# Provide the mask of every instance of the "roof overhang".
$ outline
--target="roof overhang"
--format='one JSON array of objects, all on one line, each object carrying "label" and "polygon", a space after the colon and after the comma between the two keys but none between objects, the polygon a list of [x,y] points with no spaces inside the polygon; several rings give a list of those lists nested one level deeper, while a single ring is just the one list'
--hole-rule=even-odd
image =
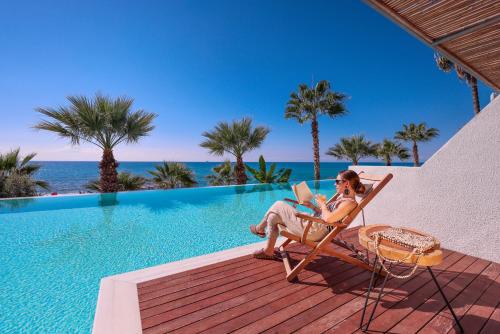
[{"label": "roof overhang", "polygon": [[454,62],[458,63],[468,72],[496,90],[500,92],[500,0],[363,0],[369,5]]}]

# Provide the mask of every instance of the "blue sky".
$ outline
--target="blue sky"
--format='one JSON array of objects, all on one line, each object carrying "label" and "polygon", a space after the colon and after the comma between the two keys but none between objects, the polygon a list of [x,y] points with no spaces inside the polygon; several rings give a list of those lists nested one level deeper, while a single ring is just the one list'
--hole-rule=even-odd
[{"label": "blue sky", "polygon": [[[199,146],[202,131],[210,129],[219,121],[251,116],[257,124],[268,125],[272,131],[261,148],[247,155],[246,160],[256,160],[261,153],[270,161],[312,161],[310,127],[283,118],[284,108],[290,93],[301,83],[325,79],[330,81],[333,89],[349,95],[347,116],[333,120],[325,118],[320,119],[320,142],[323,161],[336,161],[323,153],[341,137],[362,133],[375,142],[394,135],[404,122],[425,122],[440,129],[442,135],[432,142],[421,145],[421,156],[426,160],[473,116],[470,88],[457,79],[455,73],[445,74],[436,69],[431,49],[360,1],[349,0],[295,1],[286,0],[236,1],[0,1],[0,7],[0,152],[20,146],[23,152],[38,152],[38,160],[99,160],[100,152],[89,144],[76,147],[50,133],[38,132],[30,128],[41,118],[32,110],[38,106],[57,106],[66,103],[65,96],[76,94],[91,95],[98,91],[112,96],[125,95],[135,98],[135,107],[159,114],[154,132],[138,144],[120,147],[115,151],[118,160],[177,160],[190,161],[221,160]],[[491,89],[480,84],[481,105],[487,104]]]}]

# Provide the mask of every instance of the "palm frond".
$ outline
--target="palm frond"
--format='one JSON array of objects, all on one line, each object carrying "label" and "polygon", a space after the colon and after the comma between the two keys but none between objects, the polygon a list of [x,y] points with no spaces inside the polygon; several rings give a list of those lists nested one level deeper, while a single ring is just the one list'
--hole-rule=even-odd
[{"label": "palm frond", "polygon": [[290,98],[285,107],[285,119],[295,119],[301,124],[316,118],[318,114],[326,115],[332,118],[345,115],[347,111],[345,104],[346,95],[342,93],[332,91],[329,82],[325,80],[320,80],[315,86],[310,88],[304,84],[300,84],[297,91],[290,94]]},{"label": "palm frond", "polygon": [[246,153],[261,146],[271,129],[263,126],[258,126],[253,128],[251,118],[244,118],[242,119],[231,123],[225,122],[219,122],[212,131],[206,131],[201,135],[206,138],[200,145],[202,147],[208,149],[210,153],[218,156],[222,156],[226,153],[230,154],[238,158],[240,158]]},{"label": "palm frond", "polygon": [[423,123],[418,124],[412,123],[408,124],[403,124],[403,128],[401,131],[397,131],[395,135],[395,139],[412,142],[422,142],[429,141],[439,135],[439,130],[436,128],[427,128],[427,124]]},{"label": "palm frond", "polygon": [[339,143],[329,148],[326,154],[334,157],[338,159],[347,159],[352,161],[354,165],[357,165],[361,158],[372,156],[376,156],[376,152],[378,145],[373,143],[365,138],[364,135],[357,135],[350,137],[345,137],[341,138]]},{"label": "palm frond", "polygon": [[193,171],[184,164],[177,162],[163,162],[163,164],[155,166],[155,170],[147,172],[153,176],[153,181],[161,188],[166,189],[175,188],[190,187],[195,186],[197,182]]},{"label": "palm frond", "polygon": [[46,181],[34,179],[34,175],[40,170],[41,166],[30,161],[36,156],[36,153],[31,153],[21,158],[20,149],[19,147],[4,154],[0,154],[0,180],[15,174],[20,177],[14,176],[12,180],[22,180],[21,184],[26,184],[29,188],[33,184],[47,190],[49,189],[49,185]]},{"label": "palm frond", "polygon": [[100,184],[99,180],[93,180],[89,182],[85,185],[85,188],[91,191],[97,192],[101,192]]},{"label": "palm frond", "polygon": [[207,181],[210,185],[215,186],[227,185],[236,184],[236,180],[234,168],[229,160],[226,161],[212,169],[212,174],[206,176]]},{"label": "palm frond", "polygon": [[275,172],[277,166],[275,162],[271,164],[268,171],[264,157],[260,154],[259,161],[259,169],[255,169],[247,164],[245,166],[246,168],[259,183],[281,183],[288,182],[290,176],[293,171],[290,169],[281,169],[277,172]]},{"label": "palm frond", "polygon": [[404,147],[401,143],[387,139],[383,139],[385,140],[377,147],[377,156],[388,164],[390,164],[394,156],[402,161],[409,159],[410,155],[408,149]]},{"label": "palm frond", "polygon": [[142,110],[132,111],[133,99],[125,97],[111,98],[98,93],[93,99],[83,96],[71,96],[67,98],[71,105],[57,108],[37,108],[36,111],[47,117],[33,127],[37,129],[53,132],[64,138],[69,139],[72,144],[76,145],[83,141],[91,143],[103,149],[112,149],[117,145],[123,142],[130,143],[135,143],[141,138],[148,135],[154,129],[153,122],[157,115],[152,113],[148,113]]},{"label": "palm frond", "polygon": [[140,189],[144,186],[146,182],[146,178],[143,177],[139,175],[134,175],[129,172],[120,172],[117,177],[120,190],[125,191],[136,190]]}]

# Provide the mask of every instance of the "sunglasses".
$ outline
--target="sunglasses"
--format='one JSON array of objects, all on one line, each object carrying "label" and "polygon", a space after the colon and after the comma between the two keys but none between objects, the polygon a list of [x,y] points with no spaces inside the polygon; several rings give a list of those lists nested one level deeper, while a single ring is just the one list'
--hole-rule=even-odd
[{"label": "sunglasses", "polygon": [[343,180],[335,179],[335,184],[337,185],[341,184],[345,182],[345,180]]}]

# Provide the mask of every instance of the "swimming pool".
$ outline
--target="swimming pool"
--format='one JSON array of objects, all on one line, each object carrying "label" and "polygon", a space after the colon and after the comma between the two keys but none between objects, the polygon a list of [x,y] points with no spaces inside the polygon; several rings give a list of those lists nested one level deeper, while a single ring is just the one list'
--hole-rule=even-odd
[{"label": "swimming pool", "polygon": [[[248,225],[258,221],[274,201],[293,196],[289,185],[247,185],[237,186],[127,192],[115,194],[75,196],[0,201],[0,333],[87,333],[91,331],[100,280],[103,277],[261,241],[248,232]],[[332,194],[333,186],[331,181],[309,182],[310,188],[328,195]]]}]

